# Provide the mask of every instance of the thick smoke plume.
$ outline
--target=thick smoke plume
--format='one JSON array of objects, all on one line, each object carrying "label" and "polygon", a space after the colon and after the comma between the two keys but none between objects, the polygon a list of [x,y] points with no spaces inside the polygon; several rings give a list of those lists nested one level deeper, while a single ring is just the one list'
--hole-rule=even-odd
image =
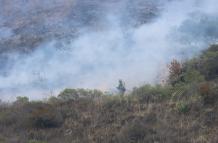
[{"label": "thick smoke plume", "polygon": [[64,88],[95,88],[105,90],[113,90],[117,83],[118,79],[123,79],[130,90],[134,86],[146,83],[156,84],[164,78],[167,63],[174,58],[182,60],[195,56],[201,51],[217,41],[218,35],[218,6],[215,0],[139,0],[135,1],[129,0],[53,0],[0,0],[0,97],[4,100],[12,99],[17,96],[27,96],[36,99],[44,98],[50,95],[54,95]]}]

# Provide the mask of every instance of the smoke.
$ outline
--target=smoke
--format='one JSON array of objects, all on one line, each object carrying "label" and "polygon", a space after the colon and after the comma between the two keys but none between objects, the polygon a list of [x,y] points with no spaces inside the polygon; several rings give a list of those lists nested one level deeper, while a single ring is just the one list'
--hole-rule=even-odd
[{"label": "smoke", "polygon": [[156,0],[139,0],[135,2],[128,0],[123,0],[115,1],[111,0],[103,1],[98,0],[92,1],[67,0],[39,1],[20,1],[15,5],[16,0],[10,3],[5,0],[0,0],[1,7],[0,22],[0,97],[5,100],[12,99],[18,96],[27,96],[33,99],[41,99],[51,95],[55,95],[61,90],[65,88],[95,88],[103,90],[113,90],[117,83],[118,79],[123,79],[126,83],[128,89],[146,83],[155,84],[164,78],[167,63],[174,58],[182,60],[193,57],[198,54],[209,45],[217,41],[218,35],[218,7],[215,0],[174,0],[170,1],[166,0],[162,1]]}]

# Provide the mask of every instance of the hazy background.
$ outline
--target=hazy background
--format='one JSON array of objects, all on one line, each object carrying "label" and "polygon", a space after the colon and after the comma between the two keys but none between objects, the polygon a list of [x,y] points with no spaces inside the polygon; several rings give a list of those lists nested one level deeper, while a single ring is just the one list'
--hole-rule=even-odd
[{"label": "hazy background", "polygon": [[0,98],[4,100],[9,100],[13,99],[17,96],[27,96],[33,99],[38,99],[45,98],[51,95],[55,95],[61,90],[65,88],[94,88],[105,90],[113,91],[117,85],[118,79],[123,79],[126,83],[127,88],[130,89],[135,86],[147,83],[155,84],[165,79],[167,74],[166,65],[174,58],[182,60],[195,56],[203,49],[207,48],[209,44],[216,43],[218,36],[218,5],[216,0],[139,0],[135,1],[129,0],[0,0]]}]

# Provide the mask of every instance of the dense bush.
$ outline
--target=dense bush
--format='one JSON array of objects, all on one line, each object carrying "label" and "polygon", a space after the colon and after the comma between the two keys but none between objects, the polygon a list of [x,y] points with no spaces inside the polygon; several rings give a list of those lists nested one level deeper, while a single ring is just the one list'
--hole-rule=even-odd
[{"label": "dense bush", "polygon": [[98,97],[104,94],[101,91],[97,90],[80,89],[65,89],[65,90],[61,92],[58,96],[61,100],[66,101],[74,100],[78,100],[78,98],[93,98]]},{"label": "dense bush", "polygon": [[218,61],[217,63],[218,59],[218,45],[212,45],[209,49],[204,51],[198,62],[199,64],[199,69],[202,74],[205,75],[205,76],[207,80],[211,80],[217,78],[218,78]]},{"label": "dense bush", "polygon": [[149,85],[146,85],[142,86],[138,88],[134,88],[131,94],[133,96],[137,96],[141,102],[145,102],[147,103],[151,102],[160,101],[163,99],[165,99],[171,96],[172,92],[172,90],[170,86],[165,86],[157,85],[153,86]]},{"label": "dense bush", "polygon": [[47,102],[50,104],[54,104],[53,105],[60,103],[60,102],[59,98],[55,97],[56,96],[51,96],[48,100]]},{"label": "dense bush", "polygon": [[19,105],[27,104],[29,102],[29,98],[27,97],[23,97],[19,96],[15,99],[17,100],[13,103]]},{"label": "dense bush", "polygon": [[[188,61],[184,63],[184,67],[183,69],[186,73],[190,72],[194,73],[192,72],[196,73],[191,75],[194,76],[196,79],[196,75],[200,76],[200,79],[205,78],[207,80],[212,80],[218,77],[218,45],[213,45],[208,48],[210,49],[205,50],[200,56]],[[194,80],[196,81],[195,78]],[[191,79],[190,81],[192,81]]]},{"label": "dense bush", "polygon": [[190,109],[189,105],[188,104],[183,102],[179,102],[178,104],[177,102],[177,109],[180,113],[184,113],[184,114],[188,112]]},{"label": "dense bush", "polygon": [[170,63],[169,68],[169,74],[170,72],[169,79],[169,83],[173,85],[173,86],[182,82],[186,84],[195,83],[193,82],[198,83],[202,82],[206,80],[213,80],[217,78],[218,78],[218,45],[212,45],[206,50],[198,57],[194,58],[183,63],[181,63],[176,60],[174,60]]}]

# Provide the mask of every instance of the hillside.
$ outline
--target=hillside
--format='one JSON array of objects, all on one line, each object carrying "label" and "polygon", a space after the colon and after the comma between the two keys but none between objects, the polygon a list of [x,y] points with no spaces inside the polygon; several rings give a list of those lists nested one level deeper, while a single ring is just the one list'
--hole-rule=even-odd
[{"label": "hillside", "polygon": [[218,141],[218,75],[218,45],[212,45],[200,55],[190,60],[181,63],[174,59],[169,66],[170,75],[166,85],[146,85],[135,88],[124,96],[120,95],[109,95],[98,90],[76,89],[67,89],[60,93],[58,97],[52,97],[46,101],[29,101],[27,97],[18,97],[14,103],[1,103],[0,108],[0,143],[217,143]]},{"label": "hillside", "polygon": [[[35,49],[39,48],[40,45],[46,42],[53,40],[71,40],[78,36],[78,32],[83,28],[89,28],[95,30],[96,28],[105,27],[105,16],[110,8],[116,9],[120,9],[116,11],[118,12],[123,11],[123,13],[119,13],[124,21],[130,21],[124,25],[127,26],[138,26],[143,24],[149,21],[157,15],[158,9],[155,2],[151,2],[147,0],[140,0],[136,2],[131,2],[127,1],[127,4],[123,4],[123,0],[116,0],[118,1],[110,0],[105,1],[97,0],[89,0],[84,2],[79,0],[56,0],[46,1],[42,0],[36,1],[16,0],[12,0],[9,2],[6,0],[1,0],[0,4],[2,7],[0,10],[0,60],[3,53],[17,52],[22,53],[31,52]],[[124,18],[129,18],[125,20]]]}]

